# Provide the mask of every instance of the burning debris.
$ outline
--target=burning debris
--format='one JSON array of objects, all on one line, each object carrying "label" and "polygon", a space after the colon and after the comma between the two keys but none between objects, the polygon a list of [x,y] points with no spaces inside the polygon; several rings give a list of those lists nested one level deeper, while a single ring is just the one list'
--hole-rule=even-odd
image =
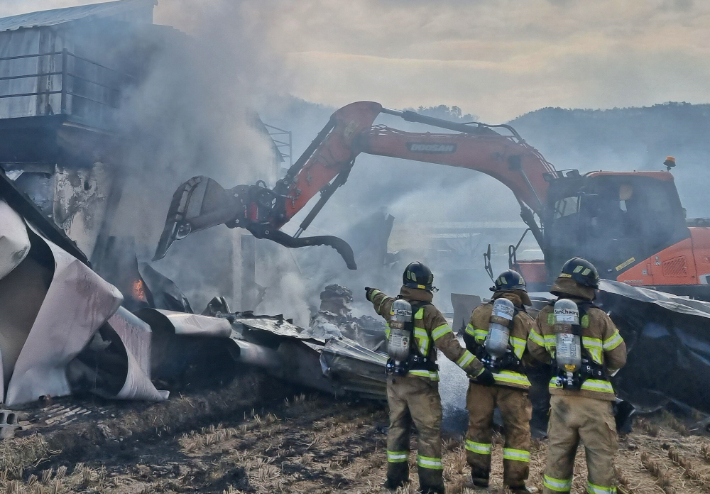
[{"label": "burning debris", "polygon": [[[91,393],[110,399],[161,401],[168,398],[169,392],[156,389],[154,382],[175,382],[194,362],[215,359],[204,371],[213,372],[216,364],[230,358],[237,362],[262,368],[274,376],[337,396],[353,393],[380,399],[384,397],[384,357],[345,337],[342,333],[358,337],[361,331],[377,332],[370,325],[363,328],[347,309],[352,296],[346,288],[333,285],[324,291],[322,311],[318,315],[342,326],[329,335],[315,336],[314,331],[323,333],[322,324],[305,331],[281,317],[255,316],[250,313],[230,313],[225,299],[216,298],[209,304],[205,315],[192,314],[188,302],[172,282],[146,264],[140,271],[130,249],[127,263],[114,263],[113,275],[122,283],[136,314],[121,306],[124,299],[119,290],[101,278],[83,262],[46,238],[53,237],[76,252],[76,248],[55,225],[37,214],[37,208],[1,173],[0,181],[15,209],[7,201],[0,201],[1,238],[0,307],[4,307],[0,333],[3,403],[11,408],[44,398]],[[28,217],[41,220],[39,229],[16,210],[24,210]],[[184,309],[178,312],[157,308],[165,305]]]},{"label": "burning debris", "polygon": [[385,326],[381,321],[371,316],[354,317],[352,313],[351,304],[353,300],[352,291],[346,287],[332,283],[324,288],[320,295],[321,302],[319,311],[311,318],[310,325],[303,333],[319,338],[333,338],[344,337],[357,342],[374,351],[383,350],[385,341]]},{"label": "burning debris", "polygon": [[[553,264],[572,255],[598,256],[605,273],[619,272],[628,282],[706,298],[708,274],[690,268],[707,236],[704,222],[686,223],[672,177],[666,172],[633,173],[557,171],[511,127],[446,121],[410,111],[389,110],[373,102],[354,103],[337,111],[299,160],[281,171],[291,133],[268,125],[241,106],[225,114],[220,136],[176,101],[188,101],[210,117],[239,100],[219,99],[186,74],[204,65],[165,71],[166,59],[197,59],[193,41],[177,31],[152,25],[153,0],[128,0],[0,20],[0,115],[5,135],[0,149],[0,239],[0,439],[40,428],[44,435],[24,437],[0,450],[0,488],[16,493],[25,487],[106,490],[112,481],[106,470],[62,463],[127,456],[146,439],[160,443],[169,462],[147,456],[129,467],[145,482],[142,491],[311,491],[321,483],[335,490],[373,483],[382,467],[386,353],[384,322],[358,311],[363,296],[352,293],[363,281],[321,258],[281,248],[333,246],[350,270],[359,267],[384,283],[409,251],[387,252],[395,218],[381,211],[362,218],[340,238],[329,234],[301,237],[339,187],[346,183],[359,152],[475,169],[499,178],[514,191],[524,220],[546,260],[524,259],[523,238],[508,250],[509,262],[544,291]],[[709,427],[710,341],[706,332],[710,303],[603,280],[597,304],[611,316],[629,346],[629,363],[613,380],[621,395],[649,417],[625,445],[633,454],[621,459],[620,490],[644,492],[651,485],[676,493],[675,483],[707,488],[709,445],[692,442]],[[462,263],[480,250],[484,229],[489,240],[508,226],[477,220],[439,224],[426,234],[420,224],[410,232],[463,288]],[[465,426],[463,406],[469,380],[453,363],[441,362],[444,427],[459,434]],[[550,370],[542,365],[529,371],[540,437],[544,437]],[[175,186],[166,176],[183,181],[198,161],[200,174],[219,171],[225,180],[260,180],[226,190],[207,176],[193,177],[176,190],[164,225],[159,201]],[[459,492],[467,455],[456,439],[446,442],[444,478]],[[453,294],[453,330],[462,332],[480,297]],[[380,114],[445,130],[438,133],[415,133],[373,124]],[[313,198],[318,201],[293,235],[281,230]],[[531,471],[540,475],[546,446],[542,442],[530,448]],[[195,233],[222,223],[232,229],[206,241]],[[162,109],[154,119],[135,125],[142,106]],[[251,155],[231,145],[235,134],[246,135],[242,142],[260,150]],[[544,294],[534,299],[533,313],[551,300]],[[270,128],[289,136],[288,142],[269,138]],[[180,87],[166,89],[164,79],[181,79]],[[628,472],[648,471],[644,484]],[[664,211],[653,207],[658,196],[668,203]],[[259,166],[230,168],[251,158]],[[682,436],[669,449],[665,442],[671,434]],[[493,472],[492,485],[501,485],[501,472]],[[585,226],[601,240],[589,243]],[[146,136],[151,125],[163,136]],[[197,463],[215,462],[210,472]]]}]

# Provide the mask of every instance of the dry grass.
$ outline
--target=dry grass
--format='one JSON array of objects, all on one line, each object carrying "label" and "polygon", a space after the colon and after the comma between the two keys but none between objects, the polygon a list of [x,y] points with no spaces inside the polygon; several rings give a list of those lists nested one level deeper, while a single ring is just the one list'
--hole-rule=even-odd
[{"label": "dry grass", "polygon": [[668,469],[663,468],[659,462],[651,457],[647,452],[641,453],[641,462],[644,468],[655,478],[658,485],[667,494],[676,494],[676,492],[672,485],[671,477]]},{"label": "dry grass", "polygon": [[630,481],[627,478],[625,474],[619,467],[615,467],[615,475],[617,483],[617,487],[618,491],[622,494],[635,494],[635,491],[632,489]]},{"label": "dry grass", "polygon": [[51,455],[50,447],[44,437],[38,434],[36,434],[23,438],[17,438],[0,441],[0,471],[4,472],[4,477],[11,480],[21,478],[25,470],[29,467],[34,466]]},{"label": "dry grass", "polygon": [[706,444],[702,444],[701,447],[701,456],[703,460],[707,463],[710,463],[710,445]]},{"label": "dry grass", "polygon": [[684,470],[684,476],[697,482],[706,492],[710,487],[710,482],[707,477],[699,472],[695,467],[694,462],[687,457],[680,453],[674,448],[671,447],[668,452],[669,459],[676,465]]},{"label": "dry grass", "polygon": [[[33,447],[28,442],[23,458],[13,462],[23,468],[0,470],[0,492],[41,494],[73,492],[118,494],[163,492],[284,493],[332,494],[337,493],[369,494],[380,493],[386,470],[385,435],[376,431],[375,424],[386,424],[387,418],[384,409],[365,404],[335,402],[329,398],[300,395],[278,398],[277,405],[262,410],[254,399],[234,413],[219,415],[220,399],[202,403],[203,398],[178,397],[176,406],[183,411],[188,399],[194,413],[182,419],[181,425],[161,426],[162,412],[156,414],[152,407],[103,420],[115,438],[102,440],[127,459],[112,463],[107,471],[92,455],[95,447],[79,458],[87,462],[72,465],[51,453],[52,444],[49,437],[43,447],[35,447],[34,461],[29,461]],[[637,421],[635,432],[621,439],[620,451],[615,460],[618,491],[622,494],[688,494],[710,490],[710,444],[693,435],[683,435],[681,426],[664,416]],[[445,438],[443,444],[444,477],[448,494],[475,494],[467,485],[469,470],[461,438]],[[546,458],[546,441],[532,441],[529,486],[541,490]],[[490,493],[508,494],[503,485],[502,458],[503,436],[494,434]],[[572,494],[583,494],[586,486],[586,467],[581,447],[576,458]],[[417,441],[415,436],[411,444],[410,469],[411,483],[398,492],[412,494],[419,489],[416,464]],[[146,444],[129,436],[121,427],[149,428],[150,419],[155,433]],[[211,426],[196,422],[202,417],[218,417]],[[118,448],[122,437],[127,448],[140,448],[134,453]],[[93,435],[82,437],[83,445],[93,445]],[[29,440],[33,436],[7,441],[18,449],[20,440]],[[90,430],[94,423],[81,425]],[[12,463],[2,455],[1,462]],[[183,428],[191,422],[193,430]]]},{"label": "dry grass", "polygon": [[184,435],[179,439],[179,443],[182,449],[186,452],[190,452],[198,449],[207,448],[215,445],[224,443],[231,439],[240,435],[241,431],[237,428],[226,428],[221,424],[216,425],[218,426],[213,425],[203,428],[199,431],[192,431]]},{"label": "dry grass", "polygon": [[653,423],[647,419],[643,418],[640,418],[635,421],[635,427],[642,432],[652,437],[657,437],[660,432],[660,427],[656,424]]},{"label": "dry grass", "polygon": [[662,425],[667,427],[679,433],[681,436],[686,437],[690,434],[688,428],[673,415],[669,412],[663,409],[661,421]]},{"label": "dry grass", "polygon": [[25,482],[18,480],[0,481],[0,488],[2,492],[16,494],[60,494],[76,492],[104,492],[111,487],[107,481],[105,469],[93,470],[80,463],[76,464],[70,475],[66,466],[61,466],[55,472],[52,468],[41,471],[41,476],[30,475]]}]

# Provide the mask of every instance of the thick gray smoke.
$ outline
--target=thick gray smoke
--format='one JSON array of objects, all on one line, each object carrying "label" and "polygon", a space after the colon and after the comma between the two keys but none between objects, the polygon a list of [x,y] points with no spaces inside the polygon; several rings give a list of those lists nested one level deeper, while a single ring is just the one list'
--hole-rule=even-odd
[{"label": "thick gray smoke", "polygon": [[[327,284],[337,282],[353,289],[359,310],[366,314],[372,314],[372,308],[364,302],[362,287],[376,286],[394,294],[398,293],[403,268],[409,261],[420,260],[430,265],[436,276],[435,284],[442,289],[435,296],[435,303],[445,311],[450,311],[450,292],[486,294],[490,281],[483,268],[482,251],[495,239],[483,234],[475,234],[472,238],[452,239],[431,238],[435,227],[445,223],[518,222],[520,227],[510,240],[513,244],[524,230],[512,192],[494,179],[471,170],[363,154],[358,157],[347,183],[338,190],[307,231],[306,235],[338,235],[353,245],[359,266],[356,272],[348,271],[336,252],[326,247],[304,249],[293,252],[306,279],[308,306],[317,307],[319,291]],[[305,148],[325,124],[335,108],[326,108],[296,100],[291,100],[277,109],[282,113],[268,111],[268,118],[280,126],[296,129],[294,141],[298,150]],[[399,251],[398,262],[374,265],[367,259],[374,247],[365,240],[378,236],[377,221],[372,221],[373,216],[394,215],[394,230],[389,246],[392,253]],[[463,114],[456,108],[439,107],[430,109],[416,109],[421,113],[460,122],[476,120],[476,116]],[[438,132],[432,127],[409,123],[396,117],[381,115],[375,122],[411,132]],[[283,228],[293,234],[305,215],[305,210]],[[494,268],[500,270],[507,268],[507,263],[497,262]],[[450,230],[441,230],[438,236],[451,235]]]},{"label": "thick gray smoke", "polygon": [[[156,11],[158,18],[184,29],[187,33],[170,28],[157,28],[147,41],[139,35],[143,42],[141,52],[146,70],[138,84],[126,92],[119,117],[120,126],[129,143],[123,151],[127,184],[113,227],[113,235],[136,235],[142,260],[150,259],[157,244],[172,195],[179,184],[194,176],[206,175],[229,187],[262,179],[273,183],[278,172],[268,138],[253,126],[254,110],[272,95],[287,88],[278,55],[270,51],[267,0],[256,9],[252,2],[209,0],[196,9],[194,2],[163,2]],[[221,227],[212,231],[195,234],[176,244],[165,259],[156,263],[155,267],[176,281],[192,301],[195,309],[201,310],[210,298],[217,295],[226,296],[233,305],[238,304],[240,288],[239,271],[239,236],[234,232]],[[224,275],[233,272],[238,276]]]},{"label": "thick gray smoke", "polygon": [[[300,154],[335,109],[284,96],[291,90],[291,73],[279,50],[284,47],[284,38],[272,16],[284,5],[277,0],[262,2],[205,0],[197,10],[194,2],[177,0],[161,2],[156,11],[156,21],[177,26],[188,34],[165,28],[163,35],[149,39],[142,52],[149,68],[138,85],[126,94],[120,121],[131,145],[123,150],[129,182],[112,233],[137,235],[143,260],[149,257],[156,245],[173,190],[182,182],[195,175],[208,175],[228,187],[261,179],[272,185],[278,177],[267,139],[247,123],[250,112],[256,109],[265,121],[294,131],[294,155]],[[268,250],[269,262],[260,269],[257,281],[268,289],[260,307],[238,307],[240,280],[215,276],[221,266],[238,264],[239,233],[222,227],[192,235],[174,245],[167,258],[155,266],[179,282],[199,310],[212,295],[228,295],[237,308],[286,313],[304,325],[309,307],[317,306],[319,292],[326,283],[339,282],[352,288],[361,303],[363,286],[374,285],[396,292],[403,265],[416,258],[432,265],[442,290],[434,301],[446,310],[450,291],[485,294],[489,281],[483,271],[481,253],[494,240],[483,235],[466,240],[471,259],[451,262],[430,236],[422,235],[404,245],[393,242],[392,250],[400,250],[400,261],[383,266],[366,266],[352,274],[335,252],[325,247],[292,251],[277,246]],[[517,222],[524,231],[512,193],[497,181],[472,171],[378,157],[360,156],[347,184],[338,191],[306,234],[336,234],[353,243],[375,233],[362,224],[375,213],[394,215],[397,238],[412,238],[413,231],[443,222]],[[691,153],[685,142],[655,135],[635,147],[639,134],[610,135],[603,124],[575,135],[572,129],[581,128],[561,109],[539,121],[529,117],[515,123],[529,142],[540,149],[558,168],[605,169],[649,168],[651,163],[660,163],[666,153],[679,157],[679,187],[685,198],[707,186],[693,171],[702,163],[701,150]],[[457,121],[476,119],[454,109],[438,108],[422,112]],[[408,131],[426,131],[432,129],[383,115],[378,121]],[[691,216],[702,215],[702,204],[685,201]],[[657,134],[672,133],[671,119],[659,123]],[[293,233],[305,211],[283,229]],[[501,256],[494,265],[495,272],[507,267]],[[139,185],[150,184],[150,193]]]},{"label": "thick gray smoke", "polygon": [[678,165],[673,171],[680,196],[689,218],[710,216],[710,209],[705,198],[710,182],[707,164],[710,154],[710,145],[705,137],[710,129],[710,106],[681,103],[667,103],[641,108],[621,108],[610,110],[567,110],[559,108],[547,108],[526,114],[511,122],[531,144],[536,147],[559,169],[577,168],[583,172],[598,170],[629,171],[636,170],[662,170],[665,157],[670,154],[675,157]]}]

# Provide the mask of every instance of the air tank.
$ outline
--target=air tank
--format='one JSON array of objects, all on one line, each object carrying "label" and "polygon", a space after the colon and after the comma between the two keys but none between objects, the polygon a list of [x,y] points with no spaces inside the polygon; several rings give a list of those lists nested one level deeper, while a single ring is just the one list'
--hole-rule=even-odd
[{"label": "air tank", "polygon": [[558,368],[565,371],[570,374],[580,369],[581,365],[581,346],[580,335],[573,334],[573,326],[579,325],[579,310],[576,303],[567,299],[561,299],[555,302],[554,309],[554,326],[556,346],[556,361]]},{"label": "air tank", "polygon": [[507,353],[510,334],[509,326],[514,317],[515,311],[513,303],[509,300],[505,298],[499,298],[494,301],[492,314],[489,323],[488,334],[484,343],[484,347],[490,356],[497,359],[502,357]]},{"label": "air tank", "polygon": [[407,360],[409,356],[413,328],[412,319],[412,307],[410,303],[402,299],[398,299],[393,302],[391,309],[389,326],[390,330],[387,345],[387,352],[390,358],[394,361],[396,365]]}]

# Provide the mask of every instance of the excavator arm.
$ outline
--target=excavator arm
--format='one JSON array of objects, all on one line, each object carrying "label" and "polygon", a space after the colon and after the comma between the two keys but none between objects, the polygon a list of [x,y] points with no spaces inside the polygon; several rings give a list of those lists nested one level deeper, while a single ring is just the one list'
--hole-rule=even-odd
[{"label": "excavator arm", "polygon": [[[334,236],[300,237],[336,190],[346,182],[357,155],[362,152],[372,154],[473,169],[487,174],[499,180],[511,189],[521,206],[521,216],[541,244],[548,179],[556,176],[556,171],[535,149],[530,146],[509,126],[492,126],[479,123],[463,124],[420,115],[414,112],[389,110],[374,102],[356,102],[339,109],[302,155],[271,190],[262,182],[252,185],[242,185],[226,190],[208,177],[195,177],[182,184],[174,194],[154,260],[164,257],[171,244],[193,232],[222,224],[245,228],[258,238],[266,238],[291,248],[315,245],[329,245],[339,252],[350,269],[356,268],[353,252],[346,242]],[[412,122],[417,122],[457,132],[453,133],[411,133],[373,124],[379,113],[395,115]],[[292,219],[319,192],[321,197],[303,221],[294,237],[279,230]],[[501,135],[494,128],[504,128],[510,135]],[[534,213],[540,218],[540,225],[535,221]]]}]

